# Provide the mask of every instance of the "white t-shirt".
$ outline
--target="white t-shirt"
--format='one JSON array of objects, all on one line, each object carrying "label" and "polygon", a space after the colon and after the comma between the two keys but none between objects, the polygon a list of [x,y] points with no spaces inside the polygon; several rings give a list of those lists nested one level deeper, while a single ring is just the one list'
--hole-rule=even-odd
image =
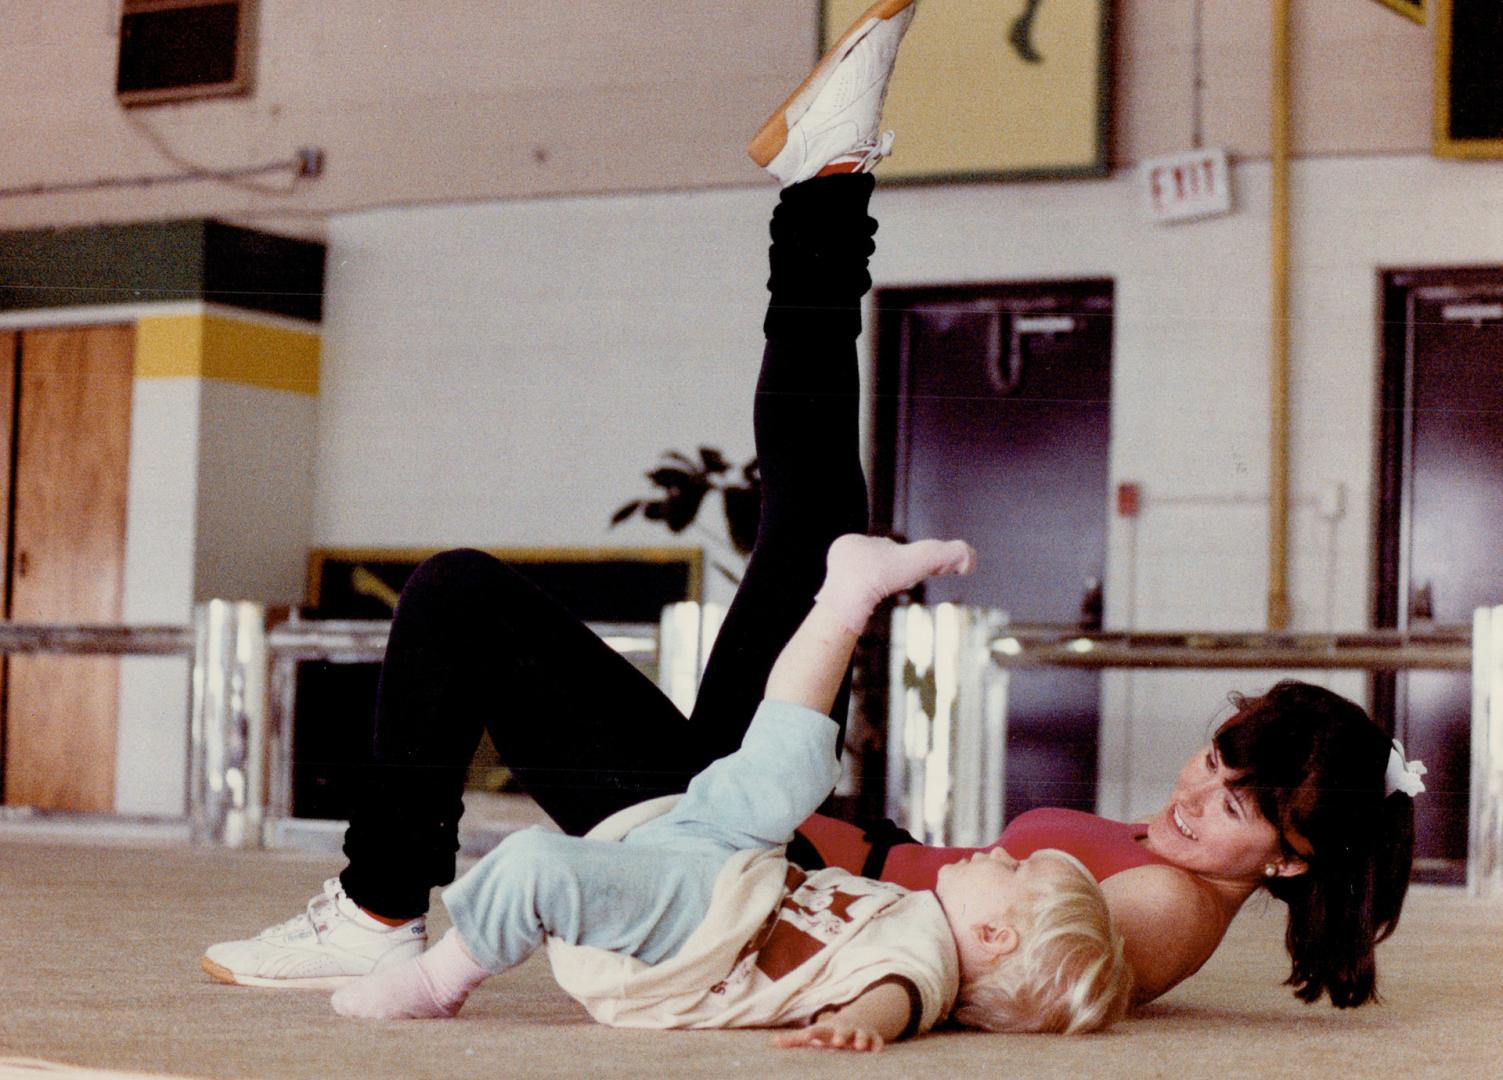
[{"label": "white t-shirt", "polygon": [[[782,848],[739,851],[719,870],[707,916],[675,955],[656,965],[605,950],[549,939],[548,952],[557,982],[601,1022],[627,1028],[717,1028],[803,1025],[826,1011],[845,1005],[880,983],[895,982],[908,990],[914,1007],[905,1036],[927,1031],[947,1014],[960,988],[958,957],[946,920],[935,895],[857,876],[835,867],[808,873],[787,862]],[[590,835],[615,839],[673,803],[671,798],[630,808],[600,824]]]}]

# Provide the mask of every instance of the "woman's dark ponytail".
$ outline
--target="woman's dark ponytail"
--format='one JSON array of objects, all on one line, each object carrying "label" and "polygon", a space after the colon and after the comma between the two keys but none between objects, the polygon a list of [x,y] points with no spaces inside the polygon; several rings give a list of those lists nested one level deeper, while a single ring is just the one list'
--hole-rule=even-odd
[{"label": "woman's dark ponytail", "polygon": [[1413,800],[1401,792],[1384,799],[1376,829],[1335,851],[1314,850],[1306,874],[1269,880],[1267,890],[1289,906],[1285,940],[1292,966],[1287,982],[1302,1001],[1316,1002],[1325,994],[1336,1008],[1355,1007],[1377,999],[1375,946],[1394,932],[1409,882],[1413,848]]},{"label": "woman's dark ponytail", "polygon": [[1359,706],[1321,687],[1290,680],[1280,683],[1259,698],[1235,698],[1239,711],[1217,732],[1216,743],[1227,765],[1240,772],[1235,784],[1254,794],[1265,817],[1278,828],[1286,856],[1306,863],[1304,874],[1266,879],[1268,891],[1289,905],[1285,944],[1293,964],[1287,982],[1302,1001],[1313,1002],[1326,995],[1337,1008],[1355,1007],[1376,999],[1375,946],[1395,930],[1408,887],[1414,847],[1414,800],[1405,793],[1383,794],[1390,739]]}]

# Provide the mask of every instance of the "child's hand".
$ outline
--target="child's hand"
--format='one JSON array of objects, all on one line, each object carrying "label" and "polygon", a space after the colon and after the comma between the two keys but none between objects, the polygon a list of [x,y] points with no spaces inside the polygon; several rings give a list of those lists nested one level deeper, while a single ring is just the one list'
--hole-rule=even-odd
[{"label": "child's hand", "polygon": [[777,1034],[774,1038],[774,1045],[783,1048],[816,1048],[870,1052],[881,1052],[885,1043],[880,1034],[864,1026],[837,1019],[831,1019],[807,1027]]}]

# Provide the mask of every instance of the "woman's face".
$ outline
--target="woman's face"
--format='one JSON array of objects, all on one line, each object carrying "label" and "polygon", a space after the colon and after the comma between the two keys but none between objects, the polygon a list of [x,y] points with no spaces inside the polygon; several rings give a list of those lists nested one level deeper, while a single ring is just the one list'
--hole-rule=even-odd
[{"label": "woman's face", "polygon": [[1239,880],[1261,879],[1269,862],[1285,866],[1276,828],[1263,817],[1252,794],[1228,785],[1238,774],[1224,766],[1213,743],[1192,756],[1181,770],[1169,802],[1148,824],[1148,841],[1156,852],[1181,867],[1206,877]]}]

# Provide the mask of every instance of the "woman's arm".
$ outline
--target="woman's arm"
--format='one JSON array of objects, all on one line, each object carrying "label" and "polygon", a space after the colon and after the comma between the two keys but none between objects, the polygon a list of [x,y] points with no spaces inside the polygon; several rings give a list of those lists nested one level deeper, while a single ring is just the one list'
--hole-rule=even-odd
[{"label": "woman's arm", "polygon": [[1110,876],[1101,886],[1115,925],[1124,938],[1126,958],[1135,975],[1134,1005],[1142,1005],[1162,995],[1198,970],[1218,947],[1229,921],[1215,901],[1186,871],[1167,866],[1156,865],[1133,868]]},{"label": "woman's arm", "polygon": [[810,1026],[774,1036],[774,1045],[785,1048],[807,1047],[877,1052],[881,1050],[885,1043],[898,1040],[912,1022],[913,999],[908,989],[899,982],[885,981],[874,985],[848,1004],[823,1014]]}]

